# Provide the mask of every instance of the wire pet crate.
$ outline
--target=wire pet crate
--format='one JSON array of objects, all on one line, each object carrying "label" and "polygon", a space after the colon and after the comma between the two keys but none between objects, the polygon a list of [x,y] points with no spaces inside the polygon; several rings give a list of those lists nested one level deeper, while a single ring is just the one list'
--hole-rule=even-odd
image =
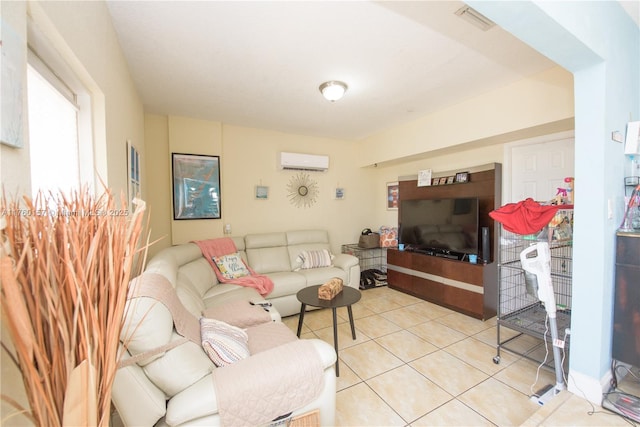
[{"label": "wire pet crate", "polygon": [[[503,348],[508,351],[539,362],[532,354],[546,341],[551,344],[551,335],[548,327],[546,310],[533,291],[528,291],[525,281],[525,277],[520,260],[520,253],[532,244],[541,241],[549,241],[551,257],[550,263],[551,275],[556,302],[556,313],[559,337],[565,336],[565,352],[568,352],[568,335],[564,332],[570,328],[572,277],[572,241],[568,239],[558,239],[560,235],[552,229],[547,229],[538,235],[517,235],[501,228],[499,272],[497,339],[497,354],[493,362],[500,363],[500,352]],[[540,340],[539,344],[524,351],[515,349],[511,344],[523,335],[528,335]],[[515,336],[502,340],[500,327],[506,327],[517,332]]]},{"label": "wire pet crate", "polygon": [[362,248],[357,245],[359,244],[344,244],[341,248],[342,253],[344,253],[356,256],[359,260],[361,270],[376,269],[386,273],[387,270],[387,265],[386,258],[387,248],[378,247],[376,248]]},{"label": "wire pet crate", "polygon": [[375,287],[385,286],[388,284],[386,272],[387,272],[387,247],[367,248],[362,248],[355,244],[346,244],[342,246],[342,253],[345,253],[356,256],[359,260],[361,273],[360,282],[360,289],[367,289]]}]

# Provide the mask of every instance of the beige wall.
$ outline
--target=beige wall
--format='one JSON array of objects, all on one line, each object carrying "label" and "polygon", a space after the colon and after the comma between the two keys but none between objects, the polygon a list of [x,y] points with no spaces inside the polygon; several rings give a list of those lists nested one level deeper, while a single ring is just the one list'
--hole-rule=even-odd
[{"label": "beige wall", "polygon": [[[144,159],[144,109],[128,69],[112,24],[110,15],[104,2],[40,2],[30,1],[28,5],[28,13],[40,30],[44,32],[50,44],[73,70],[92,97],[94,154],[98,177],[117,195],[127,189],[126,141],[130,140]],[[99,181],[96,189],[101,190]]]},{"label": "beige wall", "polygon": [[[398,181],[403,178],[417,179],[418,171],[425,169],[431,169],[434,176],[450,176],[458,172],[463,172],[477,166],[503,162],[503,145],[499,144],[480,148],[461,150],[460,152],[435,156],[425,159],[410,161],[405,163],[377,166],[376,170],[374,199],[384,206],[386,194],[386,183]],[[397,211],[390,211],[385,208],[373,210],[372,222],[378,225],[397,226]]]},{"label": "beige wall", "polygon": [[458,171],[462,172],[476,166],[503,162],[503,147],[505,143],[558,132],[573,129],[573,75],[562,68],[557,67],[542,73],[425,116],[412,122],[386,129],[357,143],[357,165],[375,169],[372,199],[379,201],[379,206],[370,213],[371,222],[377,225],[397,225],[397,212],[385,210],[386,183],[396,181],[401,177],[416,176],[419,170],[432,169],[434,175],[443,174],[450,175]]},{"label": "beige wall", "polygon": [[[450,174],[486,164],[503,162],[503,143],[540,135],[549,134],[573,128],[573,80],[571,74],[559,67],[429,115],[413,122],[387,129],[360,142],[342,141],[304,136],[185,118],[146,116],[147,152],[153,151],[154,164],[147,164],[154,182],[166,182],[166,191],[150,193],[148,201],[153,208],[154,236],[172,235],[152,247],[152,253],[167,246],[192,240],[223,236],[223,224],[231,224],[233,235],[314,227],[325,228],[330,231],[334,251],[339,251],[340,244],[356,242],[361,229],[397,225],[397,211],[386,209],[386,183],[398,181],[400,177],[414,176],[422,169],[432,169],[434,174]],[[222,220],[172,221],[170,193],[170,152],[221,155]],[[318,202],[310,208],[299,208],[292,205],[287,198],[287,184],[295,172],[278,170],[276,158],[279,151],[287,151],[329,155],[331,165],[327,173],[308,173],[320,186]],[[255,185],[269,186],[269,199],[255,200]],[[346,196],[344,200],[334,200],[333,195],[335,187],[344,187]]]},{"label": "beige wall", "polygon": [[[221,131],[222,127],[221,123],[180,117],[168,117],[169,141],[169,151],[166,161],[171,162],[171,153],[195,154],[204,155],[220,155],[222,151]],[[171,219],[171,228],[172,244],[179,244],[212,236],[218,236],[222,234],[222,226],[220,220],[173,220],[173,214],[171,210],[165,216]],[[168,190],[171,198],[171,180],[170,178]]]},{"label": "beige wall", "polygon": [[[144,115],[143,107],[132,81],[104,2],[29,2],[28,7],[35,21],[45,29],[52,43],[75,70],[94,97],[94,135],[98,172],[110,188],[117,192],[126,189],[126,166],[125,143],[129,138],[139,151],[143,161],[143,196],[150,209],[152,239],[165,237],[151,249],[151,254],[165,246],[194,239],[222,236],[223,223],[231,224],[234,236],[257,232],[307,228],[327,228],[330,233],[334,251],[338,253],[341,244],[355,242],[362,228],[397,224],[396,211],[388,211],[385,205],[386,183],[431,167],[435,173],[461,169],[502,160],[501,144],[514,134],[513,140],[526,137],[523,132],[544,132],[555,125],[554,132],[571,122],[573,115],[573,85],[570,73],[557,69],[427,116],[406,125],[394,127],[360,142],[343,141],[282,133],[179,117]],[[191,152],[199,154],[220,154],[222,163],[222,220],[172,222],[170,160],[170,152]],[[309,174],[321,189],[316,205],[300,209],[288,203],[286,187],[294,172],[277,170],[275,157],[279,151],[288,151],[329,155],[331,164],[329,172]],[[28,148],[17,150],[3,146],[0,153],[2,162],[0,173],[3,184],[28,183]],[[2,392],[15,389],[16,376],[6,375],[3,359]],[[255,200],[255,185],[267,185],[270,190],[268,200]],[[335,187],[344,187],[345,200],[334,200],[333,194]],[[16,417],[5,421],[7,425],[24,424],[24,418]],[[8,413],[3,403],[3,417]]]},{"label": "beige wall", "polygon": [[[96,188],[101,189],[100,180],[115,192],[126,191],[126,141],[130,140],[144,157],[144,133],[143,106],[130,76],[128,68],[119,46],[106,5],[102,2],[43,2],[31,1],[22,3],[25,13],[31,17],[33,24],[43,34],[47,44],[75,74],[92,97],[92,115],[94,154],[96,170]],[[28,138],[23,149],[16,149],[1,145],[0,154],[2,159],[0,172],[3,186],[11,193],[31,194]],[[55,174],[55,164],[51,171]],[[27,125],[25,112],[25,130]]]},{"label": "beige wall", "polygon": [[[341,244],[356,242],[362,228],[374,226],[369,222],[376,203],[371,199],[373,171],[358,168],[354,163],[356,159],[355,143],[347,141],[296,135],[225,125],[223,149],[223,222],[232,224],[233,234],[239,235],[256,232],[316,228],[329,229],[333,251],[339,252]],[[287,186],[291,179],[300,172],[277,169],[277,156],[280,151],[313,154],[328,155],[330,160],[329,170],[325,172],[305,172],[320,187],[317,202],[309,207],[297,207],[289,202]],[[258,200],[254,198],[256,184],[270,187],[268,200]],[[345,188],[345,199],[335,200],[335,187]]]},{"label": "beige wall", "polygon": [[[152,211],[152,239],[172,236],[158,241],[151,249],[151,255],[166,246],[195,240],[223,236],[223,224],[231,224],[232,235],[297,229],[320,228],[329,230],[334,252],[340,252],[340,244],[356,242],[362,228],[376,226],[370,222],[376,203],[370,196],[374,188],[373,181],[375,170],[355,167],[355,142],[288,134],[274,131],[255,129],[181,117],[168,117],[147,115],[145,126],[147,150],[151,162],[147,162],[149,180],[158,184],[161,190],[149,192],[147,201]],[[170,157],[172,153],[221,155],[222,216],[221,220],[172,220]],[[317,184],[320,191],[315,204],[309,207],[297,207],[288,202],[287,183],[299,172],[278,170],[277,165],[277,154],[282,151],[329,155],[331,168],[326,172],[306,172]],[[269,186],[269,198],[261,201],[255,198],[255,185]],[[343,200],[335,200],[335,187],[344,187],[346,196]]]},{"label": "beige wall", "polygon": [[169,146],[168,117],[148,114],[145,117],[145,151],[146,155],[142,162],[146,165],[145,181],[141,184],[147,189],[145,200],[149,214],[149,226],[152,245],[148,250],[151,255],[156,253],[160,248],[171,245],[171,208],[172,204],[170,188],[171,182],[171,167],[168,155],[170,151]]},{"label": "beige wall", "polygon": [[[106,6],[103,2],[31,2],[25,2],[25,13],[29,13],[35,23],[44,34],[50,44],[79,77],[93,97],[93,135],[97,168],[96,172],[116,194],[126,190],[126,140],[130,139],[144,159],[144,118],[143,107],[120,49]],[[0,175],[2,184],[9,194],[30,194],[28,140],[24,149],[17,149],[5,146],[0,147],[1,164]],[[20,389],[21,380],[17,371],[5,354],[1,354],[2,367],[1,384],[2,392],[26,404]],[[17,411],[2,400],[1,413],[2,425],[28,425],[26,418],[20,415],[9,417]],[[10,345],[3,329],[3,342]],[[56,165],[52,164],[51,174],[56,173]]]},{"label": "beige wall", "polygon": [[573,128],[574,104],[572,74],[559,67],[549,70],[425,116],[412,122],[390,128],[365,139],[359,143],[358,164],[362,166],[402,161],[416,157],[422,158],[439,154],[440,149],[449,151],[453,148],[465,150],[467,146],[482,147],[504,142],[547,134]]}]

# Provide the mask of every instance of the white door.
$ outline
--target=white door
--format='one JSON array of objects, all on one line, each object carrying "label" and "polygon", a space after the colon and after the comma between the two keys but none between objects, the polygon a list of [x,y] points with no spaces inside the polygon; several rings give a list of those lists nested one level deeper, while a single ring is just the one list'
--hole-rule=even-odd
[{"label": "white door", "polygon": [[558,189],[568,188],[564,178],[574,176],[574,137],[563,134],[559,139],[548,138],[517,142],[509,145],[505,153],[505,163],[509,165],[509,176],[505,176],[506,180],[511,185],[505,185],[505,197],[504,203],[514,203],[529,198],[543,202],[551,200],[558,193]]}]

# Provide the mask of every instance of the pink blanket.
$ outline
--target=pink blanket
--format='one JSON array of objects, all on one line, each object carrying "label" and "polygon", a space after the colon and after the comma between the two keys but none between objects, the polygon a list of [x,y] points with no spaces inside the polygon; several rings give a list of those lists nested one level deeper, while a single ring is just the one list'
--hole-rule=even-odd
[{"label": "pink blanket", "polygon": [[219,282],[237,284],[243,286],[255,288],[263,296],[268,295],[273,289],[274,285],[271,279],[267,276],[258,274],[245,263],[245,265],[251,274],[250,275],[233,279],[228,279],[223,276],[213,259],[215,257],[232,254],[238,251],[235,244],[231,238],[218,238],[205,240],[195,241],[201,250],[203,255],[211,265],[215,272]]},{"label": "pink blanket", "polygon": [[324,387],[324,369],[319,355],[310,340],[295,340],[271,349],[254,354],[229,366],[213,370],[214,387],[222,426],[230,427],[259,426],[269,425],[275,418],[301,408],[318,398]]}]

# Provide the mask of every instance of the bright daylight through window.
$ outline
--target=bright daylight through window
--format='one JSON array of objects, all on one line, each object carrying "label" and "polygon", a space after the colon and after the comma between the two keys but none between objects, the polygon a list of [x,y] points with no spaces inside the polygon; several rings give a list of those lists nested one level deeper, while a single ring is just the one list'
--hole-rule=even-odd
[{"label": "bright daylight through window", "polygon": [[78,130],[77,107],[30,65],[28,71],[28,102],[29,140],[31,167],[32,193],[34,198],[39,190],[45,193],[62,191],[66,193],[79,188],[80,184],[79,158],[78,151]]}]

